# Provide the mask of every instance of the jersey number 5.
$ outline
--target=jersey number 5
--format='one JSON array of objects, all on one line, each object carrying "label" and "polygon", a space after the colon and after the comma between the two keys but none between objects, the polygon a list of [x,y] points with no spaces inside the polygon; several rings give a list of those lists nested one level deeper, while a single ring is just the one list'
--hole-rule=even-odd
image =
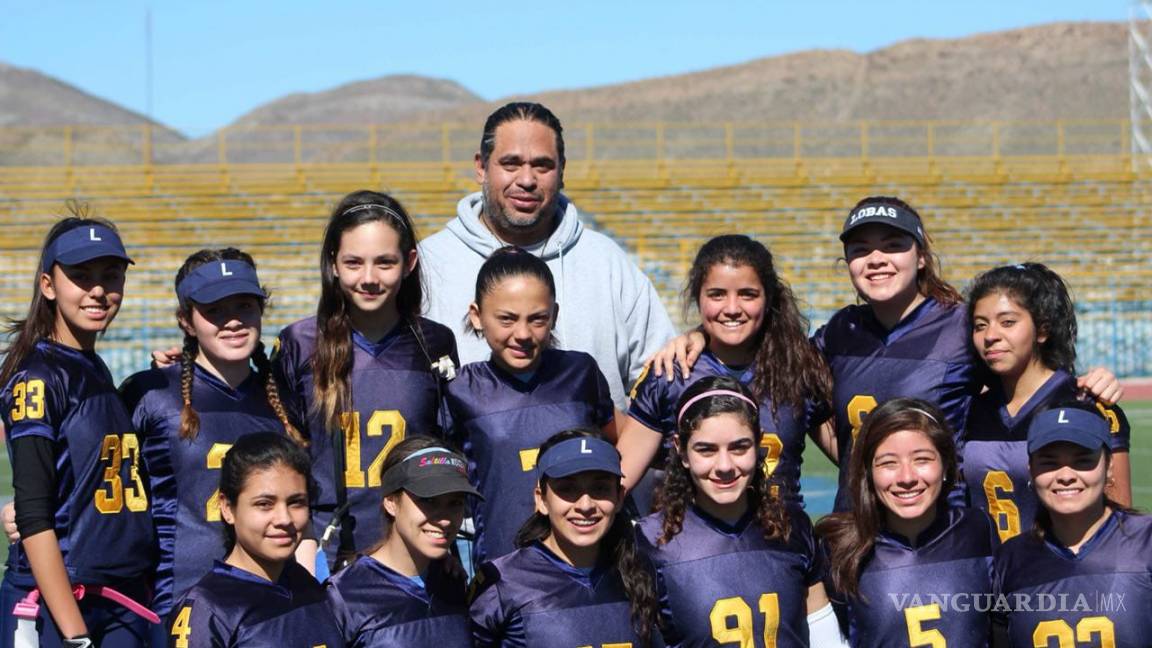
[{"label": "jersey number 5", "polygon": [[[717,600],[710,613],[710,621],[713,639],[720,644],[737,643],[740,648],[757,648],[754,638],[754,625],[752,608],[740,597],[732,597]],[[764,629],[760,648],[777,648],[777,636],[780,620],[778,593],[766,593],[759,596],[758,607],[760,612],[764,617]],[[729,621],[735,618],[735,626]]]},{"label": "jersey number 5", "polygon": [[[104,484],[94,495],[94,505],[101,514],[116,514],[121,512],[125,504],[130,512],[141,512],[148,509],[148,501],[139,469],[139,461],[140,449],[137,437],[133,432],[120,436],[113,434],[104,436],[101,447],[100,460],[104,466]],[[121,474],[122,466],[126,460],[129,465],[129,485],[125,488]]]},{"label": "jersey number 5", "polygon": [[925,630],[922,625],[925,621],[937,620],[941,619],[941,609],[939,604],[932,604],[906,608],[904,612],[908,632],[909,648],[946,648],[947,644],[944,635],[937,629],[931,629]]},{"label": "jersey number 5", "polygon": [[386,427],[390,429],[390,436],[387,442],[367,468],[367,479],[361,463],[361,417],[359,412],[344,413],[342,417],[345,445],[345,484],[348,488],[381,487],[381,468],[388,453],[393,447],[405,438],[406,422],[399,410],[376,410],[369,417],[364,436],[371,437],[383,436]]}]

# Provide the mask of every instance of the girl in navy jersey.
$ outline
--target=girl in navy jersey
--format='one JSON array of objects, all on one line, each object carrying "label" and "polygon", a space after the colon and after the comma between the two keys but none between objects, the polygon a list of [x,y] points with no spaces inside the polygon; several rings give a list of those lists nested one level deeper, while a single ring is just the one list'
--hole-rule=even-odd
[{"label": "girl in navy jersey", "polygon": [[140,443],[106,366],[94,350],[98,337],[108,329],[122,302],[126,267],[131,262],[112,223],[86,217],[82,208],[70,205],[75,216],[57,222],[48,233],[38,264],[33,297],[27,316],[7,329],[12,338],[0,374],[0,409],[13,468],[16,521],[22,540],[11,548],[3,583],[3,641],[5,645],[79,646],[145,646],[148,622],[159,620],[138,602],[148,600],[147,582],[153,566],[153,539],[145,477],[140,465]]},{"label": "girl in navy jersey", "polygon": [[1031,484],[1041,505],[1033,529],[1008,540],[996,554],[993,580],[999,606],[995,610],[996,646],[1152,646],[1148,630],[1152,604],[1152,517],[1137,514],[1107,497],[1108,484],[1113,478],[1110,423],[1093,406],[1069,400],[1034,416],[1027,434]]},{"label": "girl in navy jersey", "polygon": [[[964,429],[970,402],[988,380],[968,340],[970,329],[960,293],[942,279],[932,243],[918,212],[905,202],[895,197],[874,196],[863,199],[851,209],[839,235],[851,284],[863,303],[839,309],[812,337],[833,374],[833,420],[821,433],[821,447],[840,464],[836,510],[845,510],[848,502],[847,468],[853,442],[867,414],[880,403],[895,397],[919,397],[940,407],[949,425],[957,434]],[[1095,370],[1078,382],[1107,403],[1117,400],[1121,390],[1114,376],[1105,370]]]},{"label": "girl in navy jersey", "polygon": [[658,603],[651,574],[634,544],[632,524],[619,512],[624,497],[618,451],[595,431],[577,429],[556,433],[541,445],[534,492],[535,511],[519,531],[516,541],[518,550],[483,565],[476,578],[470,611],[475,646],[514,648],[542,646],[660,646],[656,630]]},{"label": "girl in navy jersey", "polygon": [[468,313],[467,327],[485,339],[492,350],[489,361],[467,364],[447,388],[447,410],[452,422],[452,434],[468,458],[471,481],[486,498],[474,512],[476,527],[475,564],[513,551],[517,529],[534,509],[531,494],[539,445],[556,432],[575,427],[599,428],[610,438],[615,438],[614,407],[606,381],[590,354],[554,349],[552,331],[558,312],[553,277],[547,265],[534,255],[513,247],[498,249],[482,266],[477,278],[475,300]]},{"label": "girl in navy jersey", "polygon": [[[968,310],[972,324],[972,341],[976,351],[998,379],[974,400],[961,441],[962,473],[970,504],[988,512],[997,524],[1002,542],[1030,528],[1038,506],[1028,485],[1027,430],[1033,416],[1053,403],[1073,399],[1079,392],[1074,374],[1077,324],[1074,305],[1062,277],[1040,263],[1027,263],[995,268],[977,277],[968,290]],[[1100,408],[1110,422],[1111,469],[1116,482],[1109,495],[1125,506],[1131,502],[1128,449],[1130,428],[1121,408]]]},{"label": "girl in navy jersey", "polygon": [[223,523],[225,560],[219,561],[175,604],[169,626],[170,648],[226,648],[237,647],[324,646],[331,648],[344,645],[335,617],[325,602],[324,589],[293,557],[309,523],[309,500],[314,488],[308,454],[280,432],[259,432],[241,436],[224,456],[220,471],[218,503]]},{"label": "girl in navy jersey", "polygon": [[638,526],[639,546],[656,568],[664,640],[671,646],[741,645],[759,648],[838,645],[839,631],[822,583],[825,568],[816,548],[809,519],[800,507],[785,505],[758,465],[760,407],[749,390],[734,378],[716,376],[699,379],[684,392],[678,404],[676,440],[667,463],[662,510],[643,519]]},{"label": "girl in navy jersey", "polygon": [[976,648],[988,645],[991,557],[999,542],[989,518],[974,509],[949,507],[945,495],[957,479],[957,459],[953,437],[940,408],[920,399],[897,398],[881,404],[865,420],[849,463],[850,511],[829,515],[816,526],[831,565],[829,579],[834,596],[840,600],[852,647],[952,645]]},{"label": "girl in navy jersey", "polygon": [[419,316],[423,294],[413,224],[403,207],[390,196],[370,191],[357,191],[343,198],[333,211],[326,228],[320,256],[321,292],[316,316],[291,324],[281,332],[276,362],[287,390],[295,395],[300,418],[305,420],[321,492],[316,523],[330,565],[376,543],[383,531],[379,506],[380,468],[390,450],[410,433],[437,434],[440,430],[438,415],[443,380],[452,376],[457,363],[454,337],[449,329]]},{"label": "girl in navy jersey", "polygon": [[479,495],[467,480],[466,459],[443,446],[443,441],[418,435],[402,441],[389,454],[382,468],[383,513],[388,522],[385,538],[367,553],[330,578],[327,584],[328,601],[339,621],[347,646],[386,648],[467,648],[471,646],[463,571],[449,566],[450,550],[466,514],[466,495]]},{"label": "girl in navy jersey", "polygon": [[212,567],[213,560],[219,558],[220,513],[217,504],[218,472],[224,455],[240,435],[261,430],[286,433],[302,446],[307,444],[289,421],[260,338],[263,312],[267,296],[258,279],[254,262],[248,254],[233,248],[199,251],[190,256],[176,273],[177,321],[185,336],[181,363],[134,374],[120,389],[143,445],[142,453],[151,488],[153,518],[160,552],[152,609],[166,618],[174,601]]},{"label": "girl in navy jersey", "polygon": [[[676,404],[685,389],[703,376],[732,376],[759,396],[762,434],[761,443],[765,453],[764,469],[787,499],[799,502],[800,470],[806,435],[816,433],[829,414],[826,403],[830,397],[831,379],[823,360],[808,341],[808,326],[787,283],[777,274],[771,253],[760,243],[744,235],[723,235],[709,240],[698,251],[683,293],[685,320],[692,305],[698,310],[702,329],[708,336],[708,346],[686,379],[670,383],[643,372],[632,390],[628,416],[623,418],[620,443],[626,487],[633,489],[649,467],[662,468],[676,427]],[[649,512],[647,492],[632,491],[642,514]]]}]

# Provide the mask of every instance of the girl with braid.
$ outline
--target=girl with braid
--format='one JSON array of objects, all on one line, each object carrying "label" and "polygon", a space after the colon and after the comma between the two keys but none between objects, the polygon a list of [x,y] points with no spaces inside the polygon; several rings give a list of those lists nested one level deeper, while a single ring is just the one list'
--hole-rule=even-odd
[{"label": "girl with braid", "polygon": [[[128,378],[120,389],[141,439],[153,500],[153,518],[160,551],[153,606],[162,618],[170,613],[173,603],[211,569],[214,560],[222,557],[219,539],[222,532],[217,489],[222,458],[239,436],[263,430],[287,435],[300,447],[308,444],[286,415],[260,335],[267,293],[260,285],[252,257],[238,249],[199,250],[186,260],[176,275],[177,321],[185,336],[181,361],[173,365],[141,372]],[[166,644],[166,639],[153,641],[153,645]]]}]

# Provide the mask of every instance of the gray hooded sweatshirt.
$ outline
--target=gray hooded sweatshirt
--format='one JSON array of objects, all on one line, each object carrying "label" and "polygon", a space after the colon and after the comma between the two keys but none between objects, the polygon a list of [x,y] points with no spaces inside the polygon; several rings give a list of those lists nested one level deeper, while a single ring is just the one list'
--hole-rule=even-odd
[{"label": "gray hooded sweatshirt", "polygon": [[[586,229],[579,219],[576,207],[562,194],[557,200],[562,216],[557,227],[542,245],[530,250],[546,261],[555,279],[559,309],[556,333],[561,349],[584,351],[593,356],[608,382],[617,409],[625,410],[627,388],[639,376],[643,361],[677,333],[653,285],[616,243],[603,234]],[[503,245],[480,220],[483,198],[479,192],[464,197],[457,205],[457,216],[442,230],[424,239],[419,245],[420,262],[424,273],[429,318],[450,327],[456,334],[460,360],[465,363],[487,360],[491,352],[484,340],[464,333],[462,324],[475,293],[475,283],[481,265],[491,253]]]}]

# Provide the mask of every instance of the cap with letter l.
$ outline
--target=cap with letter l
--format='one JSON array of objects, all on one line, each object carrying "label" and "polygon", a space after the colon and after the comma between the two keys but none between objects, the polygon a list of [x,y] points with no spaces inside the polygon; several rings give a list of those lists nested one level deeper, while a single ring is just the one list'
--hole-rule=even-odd
[{"label": "cap with letter l", "polygon": [[1055,408],[1036,414],[1029,428],[1027,447],[1029,455],[1048,445],[1059,442],[1068,442],[1093,451],[1109,445],[1110,435],[1110,426],[1104,418],[1092,412],[1072,407],[1066,408]]},{"label": "cap with letter l", "polygon": [[551,478],[559,478],[590,471],[604,471],[621,477],[620,455],[614,446],[602,439],[591,437],[577,437],[560,442],[547,449],[538,460],[539,475]]},{"label": "cap with letter l", "polygon": [[91,224],[74,228],[59,235],[44,250],[41,270],[45,273],[50,272],[53,265],[57,263],[64,265],[77,265],[100,257],[112,257],[121,259],[130,264],[135,263],[127,254],[119,235],[112,228],[98,224]]},{"label": "cap with letter l", "polygon": [[849,215],[843,224],[842,231],[839,237],[843,243],[847,240],[851,231],[863,226],[876,223],[888,226],[904,232],[912,236],[922,248],[925,244],[925,236],[921,219],[915,212],[900,206],[886,202],[872,201],[858,205]]},{"label": "cap with letter l", "polygon": [[206,262],[195,268],[182,279],[177,286],[177,294],[180,305],[186,306],[189,301],[201,304],[209,304],[233,295],[246,294],[263,298],[268,297],[260,284],[255,268],[251,265],[241,260],[230,259]]}]

